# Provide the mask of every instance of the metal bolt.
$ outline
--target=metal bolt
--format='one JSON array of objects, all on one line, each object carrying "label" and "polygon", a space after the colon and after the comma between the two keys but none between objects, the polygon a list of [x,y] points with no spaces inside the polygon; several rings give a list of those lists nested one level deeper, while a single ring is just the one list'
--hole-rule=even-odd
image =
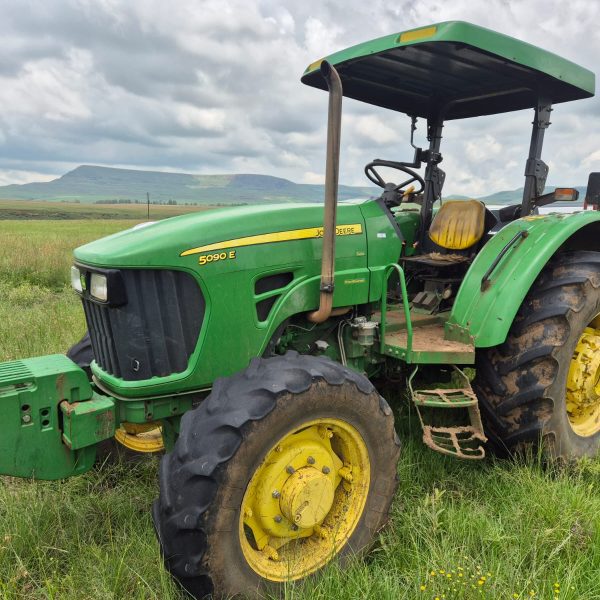
[{"label": "metal bolt", "polygon": [[297,531],[299,529],[298,525],[294,524],[293,523],[291,528],[293,531]]},{"label": "metal bolt", "polygon": [[282,521],[282,517],[281,515],[277,515],[274,517],[274,521],[277,523],[281,523]]},{"label": "metal bolt", "polygon": [[279,453],[283,451],[283,447],[280,445],[278,445],[275,449],[275,451]]},{"label": "metal bolt", "polygon": [[22,416],[22,422],[27,424],[31,422],[32,418],[30,415],[26,414]]},{"label": "metal bolt", "polygon": [[278,490],[274,490],[272,493],[272,497],[275,499],[278,499],[281,495],[279,491]]},{"label": "metal bolt", "polygon": [[286,467],[286,472],[291,475],[291,474],[295,473],[295,471],[294,467],[290,465]]},{"label": "metal bolt", "polygon": [[330,468],[328,466],[324,466],[322,469],[322,472],[327,475],[328,474],[330,473]]},{"label": "metal bolt", "polygon": [[310,455],[307,459],[307,463],[310,465],[316,464],[315,463],[315,459],[311,456]]}]

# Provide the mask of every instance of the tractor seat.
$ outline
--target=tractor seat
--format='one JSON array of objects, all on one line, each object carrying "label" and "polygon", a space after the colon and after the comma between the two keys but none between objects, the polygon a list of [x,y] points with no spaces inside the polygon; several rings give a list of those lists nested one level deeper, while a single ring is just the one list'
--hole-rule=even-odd
[{"label": "tractor seat", "polygon": [[444,203],[434,217],[429,230],[429,237],[439,247],[450,250],[465,250],[477,244],[483,236],[485,231],[485,207],[483,203],[477,200],[452,200]]},{"label": "tractor seat", "polygon": [[448,267],[461,263],[470,263],[473,253],[468,251],[479,243],[486,230],[486,210],[484,204],[477,200],[451,200],[445,202],[440,208],[434,217],[428,233],[429,241],[425,246],[426,253],[408,257],[401,257],[403,261],[438,267]]}]

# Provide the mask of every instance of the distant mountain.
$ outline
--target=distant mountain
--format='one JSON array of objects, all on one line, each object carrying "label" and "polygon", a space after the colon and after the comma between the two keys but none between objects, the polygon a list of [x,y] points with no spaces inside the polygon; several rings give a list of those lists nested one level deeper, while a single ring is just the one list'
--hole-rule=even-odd
[{"label": "distant mountain", "polygon": [[[227,204],[250,204],[280,202],[309,202],[322,203],[324,195],[324,185],[298,184],[282,178],[264,175],[243,174],[231,175],[203,175],[123,169],[83,165],[52,181],[17,185],[0,186],[0,199],[63,201],[78,201],[82,203],[146,202],[146,193],[150,194],[151,202],[163,204],[167,203],[208,205]],[[339,200],[380,196],[380,189],[372,186],[362,187],[339,185]],[[499,192],[479,198],[488,205],[509,204],[520,202],[524,188]],[[463,195],[447,195],[446,199],[468,199]],[[577,187],[580,193],[580,204],[585,194],[586,187]],[[554,187],[547,187],[546,192],[552,191]]]},{"label": "distant mountain", "polygon": [[[0,186],[0,199],[42,200],[53,201],[79,201],[83,203],[126,201],[146,202],[146,193],[150,194],[151,202],[161,203],[226,204],[281,202],[309,202],[322,203],[324,194],[324,185],[297,184],[285,179],[263,175],[242,174],[236,175],[199,175],[111,168],[85,165],[79,167],[52,181],[40,183]],[[377,187],[356,187],[339,185],[339,200],[361,197],[374,197],[380,195]]]}]

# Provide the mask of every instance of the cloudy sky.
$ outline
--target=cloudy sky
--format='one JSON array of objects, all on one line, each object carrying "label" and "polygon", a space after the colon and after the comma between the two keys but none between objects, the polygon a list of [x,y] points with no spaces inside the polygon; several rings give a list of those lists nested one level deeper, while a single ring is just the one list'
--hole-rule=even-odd
[{"label": "cloudy sky", "polygon": [[[594,70],[600,62],[600,2],[585,0],[368,0],[306,0],[300,1],[249,0],[0,0],[0,185],[52,179],[81,163],[197,173],[260,173],[282,176],[301,183],[323,181],[327,94],[300,84],[299,78],[307,64],[331,52],[380,36],[444,20],[463,19],[518,37],[552,51]],[[521,186],[533,111],[525,111],[502,116],[450,122],[445,129],[443,169],[447,172],[445,192],[478,195]],[[600,169],[600,98],[556,106],[543,157],[551,167],[549,183],[564,185],[586,184],[588,171]],[[345,104],[342,137],[341,182],[363,185],[362,165],[376,157],[399,160],[410,158],[408,117],[348,100]]]}]

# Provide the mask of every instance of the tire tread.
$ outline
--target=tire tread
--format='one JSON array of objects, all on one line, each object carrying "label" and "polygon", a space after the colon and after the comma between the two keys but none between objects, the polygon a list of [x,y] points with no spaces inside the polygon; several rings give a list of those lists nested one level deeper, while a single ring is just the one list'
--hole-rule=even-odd
[{"label": "tire tread", "polygon": [[[476,376],[473,384],[479,400],[486,432],[492,441],[493,449],[502,453],[537,447],[543,437],[552,437],[553,433],[547,426],[547,416],[553,405],[550,389],[556,379],[559,364],[557,356],[570,333],[570,317],[585,305],[587,290],[600,288],[600,252],[576,251],[556,254],[537,278],[521,306],[510,329],[505,342],[495,347],[478,349],[476,357]],[[541,342],[534,334],[535,329],[543,331],[550,343]],[[543,382],[538,375],[540,372],[546,374]]]},{"label": "tire tread", "polygon": [[[319,379],[336,386],[351,382],[363,395],[372,394],[375,390],[370,381],[363,376],[327,358],[303,355],[290,351],[283,355],[266,358],[254,358],[246,370],[230,377],[216,380],[212,392],[203,403],[182,417],[180,435],[172,451],[161,460],[159,480],[160,495],[153,505],[153,519],[166,567],[187,591],[197,598],[211,594],[214,588],[207,565],[207,533],[211,516],[211,507],[226,464],[235,454],[242,443],[244,427],[250,422],[264,418],[275,408],[278,397],[284,394],[296,395],[306,391]],[[380,413],[393,420],[392,412],[386,401],[378,395]],[[198,510],[190,510],[189,506],[196,506]]]}]

